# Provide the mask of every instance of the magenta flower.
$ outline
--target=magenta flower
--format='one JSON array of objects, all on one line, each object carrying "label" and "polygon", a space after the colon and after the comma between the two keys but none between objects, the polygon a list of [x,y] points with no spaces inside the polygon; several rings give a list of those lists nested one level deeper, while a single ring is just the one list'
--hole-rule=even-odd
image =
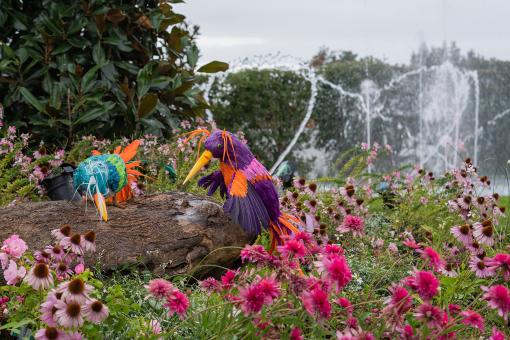
[{"label": "magenta flower", "polygon": [[353,312],[353,308],[351,303],[347,298],[341,297],[336,301],[342,308],[344,308],[350,316]]},{"label": "magenta flower", "polygon": [[460,313],[460,314],[463,318],[461,322],[464,324],[469,325],[482,331],[484,330],[484,321],[483,317],[479,314],[471,310],[467,310]]},{"label": "magenta flower", "polygon": [[410,276],[404,279],[404,285],[408,286],[418,293],[423,300],[430,301],[438,293],[439,283],[438,279],[431,272],[425,271],[414,271],[414,276]]},{"label": "magenta flower", "polygon": [[421,248],[421,245],[417,243],[416,242],[414,239],[410,239],[410,238],[403,241],[403,244],[408,247],[413,249],[417,249]]},{"label": "magenta flower", "polygon": [[327,244],[323,249],[322,253],[328,255],[344,255],[344,250],[340,245],[336,244]]},{"label": "magenta flower", "polygon": [[23,239],[20,238],[19,235],[13,234],[15,235],[12,235],[7,239],[3,241],[3,245],[1,249],[7,254],[16,258],[20,258],[24,252],[28,249],[28,247]]},{"label": "magenta flower", "polygon": [[303,243],[294,239],[289,239],[291,240],[286,241],[284,245],[282,246],[278,246],[278,250],[283,256],[288,257],[303,258],[306,254],[306,249]]},{"label": "magenta flower", "polygon": [[302,332],[300,328],[298,327],[294,327],[291,331],[290,336],[290,340],[304,340],[304,337],[302,336]]},{"label": "magenta flower", "polygon": [[483,297],[487,302],[490,307],[498,310],[498,314],[506,321],[508,320],[508,314],[510,311],[510,293],[507,287],[500,285],[494,285],[496,286],[488,287],[482,286],[481,288],[486,292]]},{"label": "magenta flower", "polygon": [[221,291],[221,285],[219,281],[212,277],[210,277],[206,279],[201,281],[200,282],[199,284],[202,289],[207,292],[212,292],[217,291],[215,292]]},{"label": "magenta flower", "polygon": [[443,313],[440,308],[427,303],[426,303],[419,306],[414,316],[419,320],[427,323],[428,327],[435,328],[440,328],[442,324],[443,320]]},{"label": "magenta flower", "polygon": [[221,282],[223,286],[224,287],[222,288],[227,290],[232,288],[234,283],[234,280],[237,274],[237,271],[228,270],[221,278]]},{"label": "magenta flower", "polygon": [[329,318],[331,314],[331,305],[328,299],[328,294],[323,290],[319,288],[315,288],[309,292],[305,292],[300,296],[306,311],[313,316],[317,315],[321,318]]},{"label": "magenta flower", "polygon": [[261,287],[257,284],[252,284],[245,288],[240,288],[240,292],[239,295],[241,304],[241,308],[245,315],[249,315],[251,313],[259,313],[263,306],[266,301],[265,295]]},{"label": "magenta flower", "polygon": [[420,254],[421,252],[421,257],[432,267],[434,271],[440,271],[444,268],[445,264],[438,253],[432,248],[430,247],[426,247],[422,250],[417,250]]},{"label": "magenta flower", "polygon": [[330,281],[331,284],[337,288],[337,291],[339,291],[345,287],[352,279],[352,274],[347,262],[344,256],[338,255],[332,255],[328,256],[324,256],[322,259],[322,262],[318,268],[326,274],[326,279]]},{"label": "magenta flower", "polygon": [[265,304],[269,304],[280,295],[280,286],[278,282],[273,278],[264,278],[260,280],[259,280],[257,284],[262,292],[264,296],[265,301]]},{"label": "magenta flower", "polygon": [[246,245],[241,251],[240,253],[241,259],[243,263],[247,262],[256,263],[264,262],[267,258],[269,254],[267,252],[263,246],[261,245]]},{"label": "magenta flower", "polygon": [[144,287],[149,291],[149,293],[152,295],[156,298],[163,298],[169,295],[174,289],[173,285],[168,281],[164,279],[154,279],[148,282],[150,283]]},{"label": "magenta flower", "polygon": [[364,232],[364,222],[362,218],[358,216],[350,215],[346,215],[342,223],[336,230],[341,233],[346,233],[351,232],[356,238],[356,236],[360,237],[363,236]]},{"label": "magenta flower", "polygon": [[178,290],[173,290],[167,297],[167,303],[163,304],[165,308],[166,306],[169,310],[169,315],[171,316],[175,313],[182,318],[186,312],[189,306],[189,301],[186,295]]},{"label": "magenta flower", "polygon": [[487,264],[491,269],[495,271],[499,270],[501,274],[502,274],[505,281],[508,281],[510,278],[510,254],[497,253],[494,257],[487,260]]},{"label": "magenta flower", "polygon": [[412,302],[412,298],[408,291],[403,287],[396,285],[389,288],[391,296],[384,302],[386,306],[383,310],[383,313],[395,314],[396,316],[400,317],[411,309],[413,304]]},{"label": "magenta flower", "polygon": [[489,340],[505,340],[506,338],[505,334],[497,329],[496,327],[493,327],[491,336],[490,336]]}]

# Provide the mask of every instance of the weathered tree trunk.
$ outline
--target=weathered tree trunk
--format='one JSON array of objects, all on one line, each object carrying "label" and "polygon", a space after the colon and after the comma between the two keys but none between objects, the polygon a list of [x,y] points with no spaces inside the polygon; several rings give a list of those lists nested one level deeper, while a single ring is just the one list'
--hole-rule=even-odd
[{"label": "weathered tree trunk", "polygon": [[195,275],[203,276],[213,270],[214,266],[194,267],[208,255],[203,264],[226,266],[230,265],[239,257],[239,249],[228,248],[215,251],[211,254],[213,250],[224,247],[242,247],[252,239],[226,215],[218,204],[207,199],[184,193],[168,193],[138,198],[128,203],[126,209],[108,206],[109,222],[100,222],[94,207],[89,204],[87,211],[84,206],[74,204],[64,201],[53,201],[33,203],[25,203],[11,207],[0,208],[0,241],[15,233],[20,235],[27,243],[31,251],[40,249],[53,241],[50,231],[64,224],[70,224],[77,233],[93,229],[96,233],[97,253],[86,260],[89,265],[98,262],[106,270],[113,269],[119,265],[134,264],[142,264],[149,267],[157,274],[167,273],[174,274],[193,271]]}]

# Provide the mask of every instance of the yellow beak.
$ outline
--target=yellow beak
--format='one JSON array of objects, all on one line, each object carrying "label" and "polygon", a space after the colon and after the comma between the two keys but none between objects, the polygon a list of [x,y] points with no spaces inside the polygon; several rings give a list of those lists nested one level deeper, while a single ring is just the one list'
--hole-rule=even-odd
[{"label": "yellow beak", "polygon": [[192,169],[190,171],[183,183],[184,184],[193,178],[203,167],[209,163],[213,155],[210,151],[207,150],[203,152],[203,153],[194,165]]}]

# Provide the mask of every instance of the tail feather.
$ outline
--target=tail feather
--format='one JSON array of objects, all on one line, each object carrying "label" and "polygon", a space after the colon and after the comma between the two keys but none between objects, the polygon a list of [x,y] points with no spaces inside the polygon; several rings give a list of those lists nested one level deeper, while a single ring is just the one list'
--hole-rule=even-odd
[{"label": "tail feather", "polygon": [[299,231],[298,227],[293,224],[293,222],[297,224],[299,220],[293,216],[287,214],[283,214],[279,217],[277,222],[271,221],[269,227],[270,236],[271,242],[270,249],[270,253],[273,253],[277,246],[285,243],[285,239]]}]

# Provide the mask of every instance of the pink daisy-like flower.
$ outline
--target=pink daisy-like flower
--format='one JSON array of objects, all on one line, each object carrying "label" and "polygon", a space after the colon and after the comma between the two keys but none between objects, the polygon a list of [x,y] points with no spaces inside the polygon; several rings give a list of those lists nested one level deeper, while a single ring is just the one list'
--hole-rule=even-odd
[{"label": "pink daisy-like flower", "polygon": [[489,340],[505,340],[506,338],[505,334],[497,329],[496,327],[493,327],[491,337],[490,335]]},{"label": "pink daisy-like flower", "polygon": [[240,287],[239,294],[241,305],[241,309],[245,315],[249,315],[251,313],[259,313],[263,306],[266,301],[265,295],[260,286],[256,284],[253,284],[241,289]]},{"label": "pink daisy-like flower", "polygon": [[83,235],[82,240],[82,244],[85,251],[94,252],[96,251],[96,246],[95,242],[96,238],[96,235],[94,231],[88,231]]},{"label": "pink daisy-like flower", "polygon": [[472,240],[472,242],[465,244],[466,248],[474,255],[478,255],[483,253],[484,251],[483,247],[475,240]]},{"label": "pink daisy-like flower", "polygon": [[50,293],[46,299],[41,305],[40,309],[39,310],[41,314],[40,318],[42,322],[46,323],[48,326],[55,327],[57,326],[57,323],[55,319],[55,314],[57,310],[56,305],[58,301],[58,300],[55,295],[55,294]]},{"label": "pink daisy-like flower", "polygon": [[51,233],[55,238],[59,241],[66,237],[70,237],[71,235],[71,226],[67,224],[65,226],[64,224],[61,228],[52,230]]},{"label": "pink daisy-like flower", "polygon": [[65,237],[60,240],[60,245],[64,248],[69,250],[75,253],[75,254],[82,255],[84,250],[83,245],[82,238],[80,234],[74,234],[73,236],[69,237]]},{"label": "pink daisy-like flower", "polygon": [[240,255],[243,263],[247,262],[256,263],[260,263],[265,261],[269,255],[265,249],[262,245],[246,245],[241,251]]},{"label": "pink daisy-like flower", "polygon": [[262,292],[264,296],[265,301],[264,302],[265,304],[269,304],[280,295],[280,286],[278,282],[273,278],[263,278],[258,281],[257,284]]},{"label": "pink daisy-like flower", "polygon": [[37,263],[30,269],[24,280],[35,290],[45,289],[51,286],[54,282],[53,277],[51,273],[47,264],[41,263]]},{"label": "pink daisy-like flower", "polygon": [[58,288],[58,291],[62,293],[62,297],[67,301],[76,301],[80,303],[85,303],[88,299],[88,295],[93,289],[93,287],[87,284],[80,278],[75,278],[75,279],[61,283]]},{"label": "pink daisy-like flower", "polygon": [[443,313],[440,308],[427,303],[423,303],[425,304],[420,305],[414,315],[419,320],[426,322],[429,327],[434,328],[440,328],[442,324],[443,318]]},{"label": "pink daisy-like flower", "polygon": [[282,246],[278,246],[278,251],[285,257],[290,257],[292,256],[299,259],[299,258],[303,258],[306,254],[306,249],[303,243],[294,239],[289,239],[291,240],[286,241],[284,245]]},{"label": "pink daisy-like flower", "polygon": [[50,246],[46,247],[46,252],[48,252],[55,260],[59,261],[63,258],[64,254],[64,251],[61,246],[57,245],[53,245],[55,246]]},{"label": "pink daisy-like flower", "polygon": [[486,221],[482,223],[476,223],[472,226],[474,226],[473,236],[479,243],[491,246],[494,244],[494,228],[491,223],[490,221]]},{"label": "pink daisy-like flower", "polygon": [[163,298],[169,295],[174,289],[173,285],[168,281],[167,280],[158,278],[159,279],[154,279],[150,281],[149,280],[149,284],[145,286],[149,293],[156,298]]},{"label": "pink daisy-like flower", "polygon": [[458,225],[451,228],[451,232],[456,239],[461,242],[465,244],[468,244],[472,239],[472,233],[471,228],[469,224],[465,224],[461,225]]},{"label": "pink daisy-like flower", "polygon": [[483,286],[481,287],[485,292],[483,297],[487,302],[490,307],[498,310],[498,314],[506,321],[508,320],[508,314],[510,311],[510,293],[507,287],[500,285],[494,285],[496,286],[488,287]]},{"label": "pink daisy-like flower", "polygon": [[351,315],[353,312],[353,308],[351,302],[347,299],[348,298],[340,297],[336,302],[343,308],[346,310],[349,315]]},{"label": "pink daisy-like flower", "polygon": [[223,287],[223,289],[227,289],[227,290],[233,287],[235,277],[237,276],[237,271],[227,270],[227,272],[223,275],[222,275],[220,279]]},{"label": "pink daisy-like flower", "polygon": [[83,309],[81,304],[75,301],[66,302],[62,300],[58,300],[55,305],[56,309],[55,316],[59,325],[68,328],[77,328],[82,326],[84,322],[83,315]]},{"label": "pink daisy-like flower", "polygon": [[345,233],[352,232],[353,236],[361,237],[364,233],[364,222],[362,218],[358,216],[350,215],[346,215],[342,223],[336,230],[341,233]]},{"label": "pink daisy-like flower", "polygon": [[23,239],[22,240],[19,236],[15,234],[10,236],[10,237],[3,241],[2,251],[7,254],[16,258],[20,258],[24,252],[28,249],[28,247]]},{"label": "pink daisy-like flower", "polygon": [[86,340],[80,332],[72,332],[70,333],[66,333],[65,336],[65,340]]},{"label": "pink daisy-like flower", "polygon": [[8,268],[4,271],[4,277],[6,281],[7,285],[16,285],[18,281],[19,281],[24,278],[26,274],[26,270],[24,266],[20,266],[18,269],[16,262],[12,260],[10,260]]},{"label": "pink daisy-like flower", "polygon": [[441,258],[439,254],[433,248],[429,247],[426,247],[422,250],[417,250],[420,254],[421,252],[421,256],[434,270],[435,271],[439,271],[443,269],[444,267],[444,262]]},{"label": "pink daisy-like flower", "polygon": [[446,263],[445,267],[441,270],[441,273],[444,275],[451,277],[457,277],[458,275],[458,274],[455,270],[455,268],[453,264],[451,263]]},{"label": "pink daisy-like flower", "polygon": [[326,277],[332,285],[336,286],[338,292],[347,285],[351,281],[352,277],[352,273],[345,258],[340,255],[331,255],[329,256],[323,256],[321,264],[318,269],[325,272]]},{"label": "pink daisy-like flower", "polygon": [[37,262],[48,263],[50,262],[51,258],[51,254],[45,250],[39,250],[35,252],[34,253],[34,257]]},{"label": "pink daisy-like flower", "polygon": [[438,293],[439,283],[438,279],[434,275],[433,273],[426,271],[414,271],[414,276],[410,276],[404,279],[404,284],[410,287],[418,293],[423,300],[430,301]]},{"label": "pink daisy-like flower", "polygon": [[414,250],[421,248],[421,245],[417,243],[416,242],[414,239],[409,238],[402,242],[405,246],[406,246],[412,249],[416,249]]},{"label": "pink daisy-like flower", "polygon": [[84,315],[86,319],[95,324],[99,324],[107,318],[109,314],[109,308],[100,301],[96,300],[92,300],[87,303],[83,309]]},{"label": "pink daisy-like flower", "polygon": [[201,281],[200,282],[199,284],[202,289],[207,292],[216,292],[221,291],[221,285],[219,281],[212,277],[210,277],[206,279]]},{"label": "pink daisy-like flower", "polygon": [[484,321],[483,317],[479,314],[471,310],[467,310],[460,313],[460,314],[463,318],[461,322],[464,324],[469,325],[482,331],[484,330]]},{"label": "pink daisy-like flower", "polygon": [[328,299],[328,294],[320,288],[315,288],[309,292],[305,292],[300,296],[306,311],[313,316],[317,315],[322,318],[326,319],[330,317],[331,313],[331,305]]},{"label": "pink daisy-like flower", "polygon": [[491,277],[495,275],[495,274],[494,270],[490,267],[488,265],[488,261],[484,259],[480,259],[479,257],[475,256],[471,256],[470,260],[469,261],[469,266],[470,270],[474,272],[476,276],[482,278]]},{"label": "pink daisy-like flower", "polygon": [[386,306],[383,310],[383,313],[393,313],[397,315],[397,316],[401,316],[411,309],[413,304],[411,295],[409,293],[405,288],[397,285],[394,285],[388,289],[392,295],[387,299],[384,302]]},{"label": "pink daisy-like flower", "polygon": [[36,332],[35,337],[36,340],[62,340],[67,339],[66,334],[60,330],[54,327],[50,327],[52,326],[46,328],[40,329]]},{"label": "pink daisy-like flower", "polygon": [[504,280],[507,281],[510,279],[510,254],[497,253],[493,258],[487,259],[487,264],[491,269],[495,271],[499,271],[503,276]]},{"label": "pink daisy-like flower", "polygon": [[300,328],[299,327],[295,327],[291,330],[290,335],[290,340],[304,340],[304,337],[302,336],[302,332]]},{"label": "pink daisy-like flower", "polygon": [[163,306],[169,308],[169,315],[171,316],[175,313],[179,315],[182,318],[186,312],[189,306],[189,301],[186,295],[178,290],[173,290],[167,297],[167,302]]},{"label": "pink daisy-like flower", "polygon": [[70,268],[69,267],[66,262],[57,262],[59,263],[55,263],[54,266],[58,278],[66,279],[73,275],[73,270]]},{"label": "pink daisy-like flower", "polygon": [[305,187],[306,181],[304,178],[297,178],[293,180],[293,183],[294,187],[301,190],[302,189]]}]

